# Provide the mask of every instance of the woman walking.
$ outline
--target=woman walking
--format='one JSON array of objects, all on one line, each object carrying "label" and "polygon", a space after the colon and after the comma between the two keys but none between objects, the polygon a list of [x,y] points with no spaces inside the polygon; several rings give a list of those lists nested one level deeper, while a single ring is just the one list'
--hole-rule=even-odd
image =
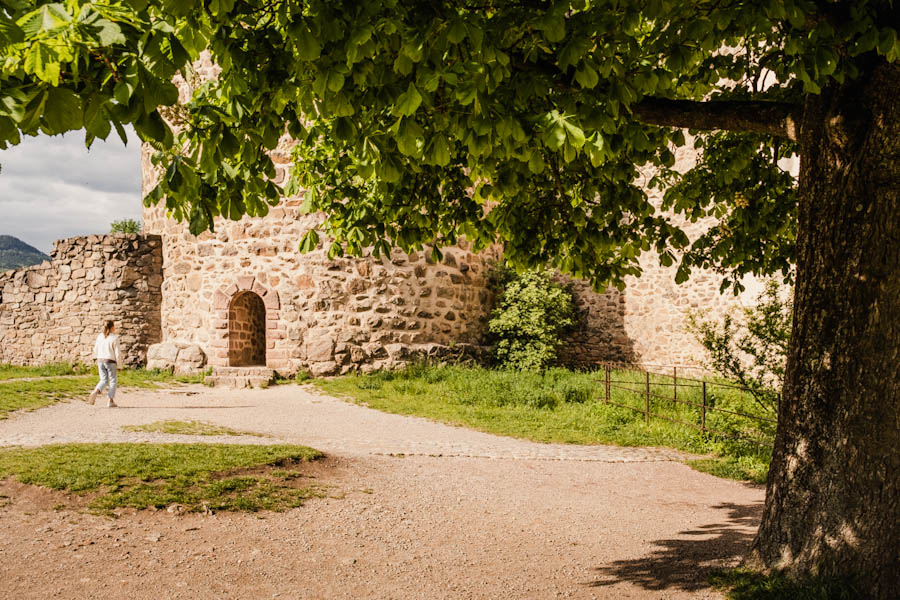
[{"label": "woman walking", "polygon": [[121,356],[118,336],[115,332],[115,323],[110,320],[105,323],[102,333],[98,335],[94,348],[94,353],[98,363],[100,381],[90,395],[88,403],[93,405],[98,395],[108,386],[108,399],[107,408],[118,407],[114,401],[117,385],[117,366],[121,361]]}]

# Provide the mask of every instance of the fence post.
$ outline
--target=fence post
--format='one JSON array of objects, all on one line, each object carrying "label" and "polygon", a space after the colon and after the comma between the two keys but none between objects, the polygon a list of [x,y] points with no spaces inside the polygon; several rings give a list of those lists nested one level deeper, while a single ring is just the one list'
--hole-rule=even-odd
[{"label": "fence post", "polygon": [[646,387],[645,406],[645,423],[649,424],[650,418],[650,374],[648,370],[645,374]]},{"label": "fence post", "polygon": [[610,371],[611,369],[609,364],[605,364],[605,401],[608,405],[611,399],[610,390]]},{"label": "fence post", "polygon": [[707,397],[707,385],[706,381],[703,381],[702,386],[702,397],[701,420],[701,427],[702,431],[706,431],[706,419]]},{"label": "fence post", "polygon": [[673,408],[677,406],[677,366],[673,366]]}]

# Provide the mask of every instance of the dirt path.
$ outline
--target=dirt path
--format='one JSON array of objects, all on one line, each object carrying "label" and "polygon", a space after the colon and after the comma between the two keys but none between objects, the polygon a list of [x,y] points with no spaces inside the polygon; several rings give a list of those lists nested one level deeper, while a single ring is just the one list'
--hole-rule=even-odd
[{"label": "dirt path", "polygon": [[[61,498],[7,481],[0,491],[11,498],[0,511],[0,596],[12,598],[558,598],[719,598],[705,583],[710,567],[733,564],[749,544],[761,509],[763,490],[698,473],[677,462],[678,453],[668,450],[535,444],[373,411],[293,387],[234,392],[197,387],[174,392],[137,392],[121,396],[122,409],[106,410],[75,403],[62,404],[0,421],[0,445],[85,441],[221,441],[235,443],[297,442],[317,447],[330,455],[318,475],[338,497],[316,500],[286,514],[173,515],[164,511],[129,514],[115,520],[52,508]],[[275,438],[199,438],[122,432],[120,426],[171,418],[194,419],[279,436]]]}]

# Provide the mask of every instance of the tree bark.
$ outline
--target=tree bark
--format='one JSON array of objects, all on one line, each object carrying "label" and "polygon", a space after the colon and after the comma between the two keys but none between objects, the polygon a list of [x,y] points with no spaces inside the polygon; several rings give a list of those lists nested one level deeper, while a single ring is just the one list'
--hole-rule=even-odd
[{"label": "tree bark", "polygon": [[764,101],[702,101],[676,100],[653,98],[646,98],[631,107],[634,113],[644,123],[662,126],[704,130],[724,130],[751,133],[762,133],[797,140],[798,123],[800,119],[800,107],[791,103]]},{"label": "tree bark", "polygon": [[808,96],[798,134],[801,154],[797,271],[792,335],[763,519],[748,563],[800,577],[815,575],[855,578],[861,598],[893,599],[900,590],[900,66],[877,58],[861,79],[825,90],[820,96]]}]

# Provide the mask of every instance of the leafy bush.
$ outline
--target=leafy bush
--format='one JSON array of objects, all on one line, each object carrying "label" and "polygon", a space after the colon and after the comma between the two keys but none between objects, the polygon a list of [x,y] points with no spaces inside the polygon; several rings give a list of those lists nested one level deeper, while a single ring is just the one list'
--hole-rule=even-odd
[{"label": "leafy bush", "polygon": [[113,221],[110,226],[110,234],[120,233],[137,234],[141,233],[142,225],[140,221],[132,219],[123,219],[121,220]]},{"label": "leafy bush", "polygon": [[542,370],[556,363],[563,333],[574,324],[574,310],[571,293],[553,278],[553,272],[549,270],[536,270],[507,278],[488,326],[494,345],[494,356],[501,366],[516,370]]},{"label": "leafy bush", "polygon": [[791,299],[783,299],[784,295],[777,281],[769,281],[758,297],[756,306],[743,309],[741,316],[726,314],[721,323],[701,319],[698,313],[691,314],[688,319],[688,328],[707,352],[710,367],[724,377],[735,381],[748,388],[755,399],[770,411],[775,411],[782,384],[791,330],[793,307]]}]

